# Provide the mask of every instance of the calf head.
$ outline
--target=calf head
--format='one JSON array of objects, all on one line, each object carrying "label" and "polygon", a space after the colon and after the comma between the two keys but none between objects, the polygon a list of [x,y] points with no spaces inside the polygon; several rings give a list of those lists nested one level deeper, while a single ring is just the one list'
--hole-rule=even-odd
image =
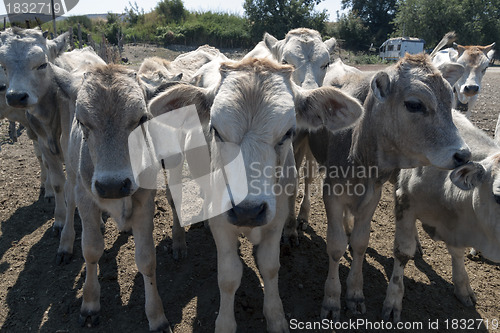
[{"label": "calf head", "polygon": [[495,51],[494,49],[495,43],[487,46],[464,46],[454,43],[455,52],[450,52],[450,59],[464,66],[465,70],[463,74],[455,84],[455,92],[456,90],[458,100],[463,104],[471,104],[476,100],[476,95],[480,92],[482,79],[494,55]]},{"label": "calf head", "polygon": [[322,41],[321,36],[317,31],[304,28],[300,28],[289,31],[284,40],[279,41],[274,37],[267,33],[264,36],[264,43],[279,63],[292,65],[295,69],[292,74],[292,80],[298,85],[307,89],[313,89],[322,86],[330,61],[330,55],[333,51],[336,45],[336,39],[332,38],[324,42]]},{"label": "calf head", "polygon": [[151,57],[144,60],[139,69],[138,74],[139,77],[146,90],[148,100],[151,99],[159,93],[167,88],[175,82],[180,81],[183,75],[182,73],[178,74],[171,72],[170,63],[168,61],[158,57]]},{"label": "calf head", "polygon": [[356,100],[331,87],[324,87],[311,90],[303,90],[291,82],[292,67],[265,60],[251,58],[238,63],[223,63],[220,68],[221,79],[217,85],[206,89],[192,86],[180,85],[166,91],[151,101],[149,110],[154,114],[158,114],[187,105],[196,104],[200,117],[207,119],[212,158],[212,170],[220,169],[218,162],[225,144],[238,146],[244,161],[247,179],[241,179],[237,181],[247,183],[248,193],[241,202],[229,206],[229,210],[220,217],[235,225],[253,227],[267,224],[274,219],[276,212],[277,196],[285,193],[276,191],[282,177],[290,177],[290,181],[295,181],[295,172],[278,172],[288,164],[294,169],[291,146],[292,138],[296,129],[316,129],[324,125],[334,132],[349,127],[359,118],[362,112],[362,107]]},{"label": "calf head", "polygon": [[145,91],[135,72],[118,65],[99,65],[91,68],[84,75],[83,82],[72,82],[72,87],[61,87],[67,92],[76,97],[75,115],[72,130],[72,139],[75,135],[81,139],[83,147],[80,156],[80,173],[96,198],[103,199],[117,199],[130,196],[136,191],[138,187],[134,180],[128,146],[128,138],[131,132],[151,118],[147,108]]},{"label": "calf head", "polygon": [[455,185],[464,190],[473,190],[472,201],[474,211],[478,225],[477,227],[483,229],[488,238],[476,246],[482,253],[486,257],[496,262],[500,262],[500,223],[499,219],[500,215],[500,153],[487,158],[482,161],[468,163],[455,169],[450,175],[450,179]]},{"label": "calf head", "polygon": [[47,40],[45,35],[39,29],[22,29],[13,27],[8,29],[4,32],[0,33],[0,64],[5,71],[8,81],[6,93],[6,101],[9,106],[19,108],[32,108],[38,103],[40,98],[48,92],[53,75],[50,64],[65,49],[67,33],[60,36],[53,40]]},{"label": "calf head", "polygon": [[355,157],[364,150],[368,149],[375,150],[378,158],[379,166],[389,168],[409,168],[426,165],[432,165],[442,168],[451,169],[468,161],[471,155],[468,147],[459,135],[458,131],[453,122],[451,113],[453,94],[451,86],[463,73],[463,66],[456,64],[448,63],[441,66],[439,70],[433,65],[429,57],[423,54],[415,55],[407,55],[389,70],[377,73],[372,79],[369,94],[365,102],[365,108],[369,118],[365,123],[369,131],[378,133],[373,135],[380,139],[377,147],[365,147],[353,145],[351,154]]}]

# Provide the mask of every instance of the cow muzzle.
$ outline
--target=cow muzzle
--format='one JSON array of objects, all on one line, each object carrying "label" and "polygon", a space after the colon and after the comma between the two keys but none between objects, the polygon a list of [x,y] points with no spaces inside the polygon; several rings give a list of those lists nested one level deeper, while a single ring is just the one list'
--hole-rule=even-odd
[{"label": "cow muzzle", "polygon": [[463,92],[465,95],[470,97],[475,95],[479,93],[479,86],[477,85],[467,85],[465,86],[464,87]]},{"label": "cow muzzle", "polygon": [[29,98],[29,97],[28,93],[21,91],[14,91],[10,90],[12,91],[7,91],[6,96],[6,100],[8,105],[12,107],[19,108],[24,108],[28,106]]},{"label": "cow muzzle", "polygon": [[243,202],[235,206],[227,212],[228,217],[231,224],[241,227],[256,227],[264,225],[268,222],[266,218],[268,209],[268,203],[254,204],[249,204]]},{"label": "cow muzzle", "polygon": [[112,179],[106,180],[95,180],[94,185],[95,190],[100,198],[107,199],[117,199],[129,196],[132,194],[132,183],[130,179],[126,178],[127,179],[119,180]]},{"label": "cow muzzle", "polygon": [[465,148],[458,150],[453,156],[453,160],[455,165],[455,168],[465,164],[470,161],[471,156],[471,152],[469,149]]}]

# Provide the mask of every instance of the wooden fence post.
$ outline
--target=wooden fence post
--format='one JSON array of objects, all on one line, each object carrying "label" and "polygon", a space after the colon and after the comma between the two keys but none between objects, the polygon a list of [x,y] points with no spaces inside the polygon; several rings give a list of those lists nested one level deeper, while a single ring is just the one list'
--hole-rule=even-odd
[{"label": "wooden fence post", "polygon": [[82,42],[82,38],[81,25],[82,24],[78,23],[78,39],[79,43],[78,48],[81,49],[83,44]]},{"label": "wooden fence post", "polygon": [[104,33],[102,33],[102,37],[100,47],[99,54],[103,60],[107,63],[108,63],[107,50],[107,43],[106,38]]},{"label": "wooden fence post", "polygon": [[94,50],[94,51],[98,51],[96,49],[95,43],[93,39],[91,34],[90,33],[87,35],[87,39],[89,44]]},{"label": "wooden fence post", "polygon": [[75,49],[74,48],[73,41],[73,27],[70,26],[69,29],[69,45],[71,50]]}]

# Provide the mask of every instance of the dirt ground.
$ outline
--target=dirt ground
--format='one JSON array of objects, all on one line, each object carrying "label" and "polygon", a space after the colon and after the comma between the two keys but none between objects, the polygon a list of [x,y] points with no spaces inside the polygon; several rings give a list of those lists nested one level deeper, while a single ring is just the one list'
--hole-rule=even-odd
[{"label": "dirt ground", "polygon": [[[1,120],[0,125],[0,250],[0,332],[148,332],[148,324],[144,309],[144,294],[143,281],[135,266],[133,235],[119,234],[111,219],[107,220],[105,234],[106,249],[100,261],[101,309],[100,325],[95,328],[81,328],[78,323],[84,277],[84,264],[80,243],[81,226],[78,217],[76,222],[77,237],[72,262],[65,266],[54,265],[59,240],[52,235],[53,207],[39,198],[39,170],[31,144],[24,133],[14,145],[6,144],[8,123]],[[451,260],[443,243],[431,240],[418,226],[424,255],[408,264],[404,282],[406,289],[403,305],[402,320],[409,322],[423,324],[422,332],[446,332],[446,319],[451,332],[452,320],[466,319],[468,324],[474,324],[474,329],[461,331],[498,332],[492,326],[500,320],[500,266],[481,259],[466,259],[466,268],[477,296],[477,306],[470,308],[464,307],[454,295],[451,279]],[[176,263],[171,256],[171,210],[162,192],[156,197],[155,232],[158,285],[166,313],[174,332],[213,332],[219,304],[216,264],[216,248],[209,230],[196,225],[187,231],[188,257]],[[309,228],[300,234],[300,246],[282,254],[279,284],[285,312],[288,318],[300,321],[319,321],[324,283],[327,275],[328,259],[326,252],[326,220],[321,195],[317,192],[312,201],[312,211]],[[364,288],[367,310],[365,315],[354,317],[344,308],[341,313],[342,320],[362,318],[372,323],[380,322],[382,306],[392,266],[392,248],[394,233],[393,204],[390,185],[385,187],[383,196],[372,222],[370,242],[364,266]],[[252,247],[246,239],[241,239],[241,256],[245,266],[241,285],[236,296],[235,308],[239,332],[265,332],[266,326],[262,311],[263,291],[252,253]],[[490,68],[484,79],[484,90],[473,113],[473,122],[492,135],[499,111],[500,99],[500,68]],[[127,49],[129,60],[134,67],[147,55],[156,54],[171,58],[179,53],[142,45],[134,57],[134,50]],[[351,260],[348,252],[342,260],[340,273],[345,295],[345,283]],[[431,330],[428,323],[440,323],[439,330]],[[488,321],[489,329],[483,324],[478,327],[480,320]]]}]

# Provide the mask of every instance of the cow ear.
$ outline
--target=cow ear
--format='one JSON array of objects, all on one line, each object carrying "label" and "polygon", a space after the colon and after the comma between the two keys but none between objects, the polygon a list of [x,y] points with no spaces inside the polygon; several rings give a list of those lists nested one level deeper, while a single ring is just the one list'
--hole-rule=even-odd
[{"label": "cow ear", "polygon": [[295,98],[296,116],[298,128],[313,130],[319,129],[324,126],[332,132],[348,128],[354,125],[361,116],[363,112],[363,108],[357,100],[347,95],[336,88],[330,87],[322,87],[311,90],[303,90],[299,87],[296,87]]},{"label": "cow ear", "polygon": [[385,101],[390,92],[391,88],[391,80],[388,73],[381,71],[382,72],[378,72],[372,79],[371,82],[371,91],[372,89],[374,95],[378,100],[382,102]]},{"label": "cow ear", "polygon": [[453,42],[453,47],[448,49],[448,56],[451,62],[457,62],[458,58],[459,58],[459,54],[457,50],[458,44],[454,43]]},{"label": "cow ear", "polygon": [[138,80],[142,87],[144,91],[147,102],[151,100],[156,96],[167,89],[175,85],[179,84],[183,76],[183,72],[168,79],[164,79],[160,84],[152,84],[145,78],[139,74]]},{"label": "cow ear", "polygon": [[153,98],[149,104],[149,109],[153,116],[157,116],[176,109],[191,105],[195,105],[202,122],[208,122],[210,114],[210,108],[213,102],[213,95],[206,89],[186,84],[180,83],[167,89],[157,96]]},{"label": "cow ear", "polygon": [[51,58],[50,60],[52,61],[58,56],[66,50],[68,41],[69,32],[65,32],[67,33],[62,34],[54,39],[55,40],[49,40],[47,41],[47,45],[49,49],[49,53]]},{"label": "cow ear", "polygon": [[458,54],[458,58],[459,57],[465,52],[466,48],[463,46],[456,43],[453,43],[453,48],[457,50]]},{"label": "cow ear", "polygon": [[492,60],[495,53],[495,52],[494,48],[496,44],[495,42],[485,47],[484,50],[483,50],[486,55],[490,61]]},{"label": "cow ear", "polygon": [[81,85],[81,77],[72,75],[71,73],[55,65],[49,64],[53,70],[55,82],[65,96],[71,100],[76,101],[77,96],[79,89]]},{"label": "cow ear", "polygon": [[476,187],[481,184],[484,179],[485,175],[485,169],[480,163],[474,162],[469,162],[455,169],[451,172],[449,177],[453,184],[463,190],[470,190]]},{"label": "cow ear", "polygon": [[438,68],[442,74],[442,75],[450,84],[452,86],[461,78],[465,70],[465,68],[461,65],[457,63],[444,63],[437,67]]},{"label": "cow ear", "polygon": [[278,41],[275,37],[270,34],[266,32],[264,35],[263,39],[265,44],[268,49],[272,52],[275,46]]},{"label": "cow ear", "polygon": [[330,55],[332,55],[335,49],[337,43],[335,38],[332,37],[324,42],[325,46],[326,46],[328,51]]}]

